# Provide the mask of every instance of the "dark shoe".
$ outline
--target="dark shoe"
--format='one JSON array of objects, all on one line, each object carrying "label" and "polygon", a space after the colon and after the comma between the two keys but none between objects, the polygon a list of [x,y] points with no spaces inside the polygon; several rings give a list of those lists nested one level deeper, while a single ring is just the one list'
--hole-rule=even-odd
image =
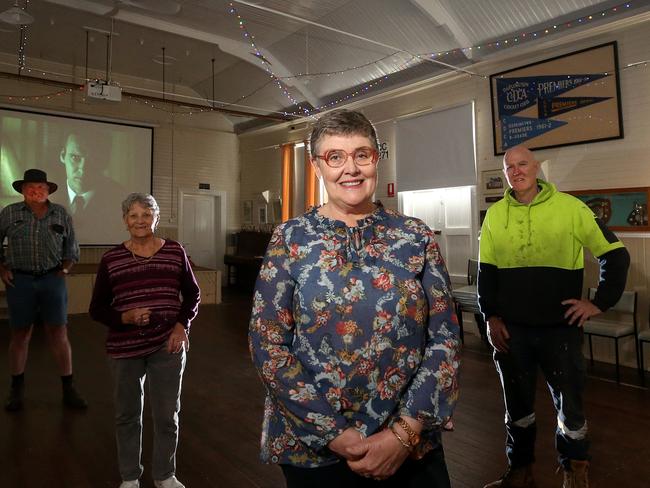
[{"label": "dark shoe", "polygon": [[11,412],[22,410],[24,405],[23,399],[24,397],[24,387],[11,387],[9,394],[5,403],[5,410]]},{"label": "dark shoe", "polygon": [[501,479],[485,485],[484,488],[537,488],[532,473],[532,465],[515,468],[509,467]]},{"label": "dark shoe", "polygon": [[86,401],[79,393],[73,385],[63,387],[63,402],[66,407],[74,409],[86,409],[88,405]]},{"label": "dark shoe", "polygon": [[564,469],[564,473],[563,488],[589,488],[588,473],[589,461],[571,460],[570,463],[570,470]]}]

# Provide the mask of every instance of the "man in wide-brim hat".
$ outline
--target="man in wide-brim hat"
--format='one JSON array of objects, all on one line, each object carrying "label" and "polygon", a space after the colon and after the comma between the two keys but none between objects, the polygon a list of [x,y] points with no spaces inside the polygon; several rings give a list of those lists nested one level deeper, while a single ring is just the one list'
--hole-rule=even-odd
[{"label": "man in wide-brim hat", "polygon": [[0,245],[0,278],[5,283],[11,333],[9,351],[11,386],[5,409],[11,411],[22,410],[24,401],[24,374],[34,322],[39,318],[43,321],[46,334],[62,378],[64,405],[73,408],[86,408],[87,404],[77,391],[72,380],[71,350],[67,332],[67,295],[65,277],[79,257],[79,247],[75,237],[71,218],[63,207],[48,200],[49,195],[57,190],[57,184],[47,181],[47,173],[38,169],[27,169],[23,178],[12,183],[13,188],[23,195],[23,201],[9,205],[0,212],[0,242],[7,238],[6,251]]}]

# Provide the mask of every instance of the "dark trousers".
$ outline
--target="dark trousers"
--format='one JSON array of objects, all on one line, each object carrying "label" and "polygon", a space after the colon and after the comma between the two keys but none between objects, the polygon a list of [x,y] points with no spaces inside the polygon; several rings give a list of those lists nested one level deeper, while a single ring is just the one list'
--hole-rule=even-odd
[{"label": "dark trousers", "polygon": [[550,327],[529,327],[506,324],[510,337],[508,354],[494,352],[494,359],[503,386],[506,410],[505,420],[507,433],[506,452],[510,465],[517,468],[534,462],[534,446],[536,434],[535,411],[534,407],[538,366],[542,370],[552,397],[557,414],[556,445],[561,465],[568,467],[570,460],[588,460],[587,426],[583,409],[583,394],[586,376],[582,350],[583,338],[583,328],[565,325]]},{"label": "dark trousers", "polygon": [[451,486],[445,461],[443,448],[441,446],[426,454],[421,460],[415,460],[408,458],[395,474],[386,480],[378,481],[360,476],[350,470],[345,461],[341,461],[333,465],[315,468],[303,468],[287,465],[281,465],[286,482],[287,488],[406,488],[450,488]]},{"label": "dark trousers", "polygon": [[176,468],[176,453],[179,431],[179,419],[182,378],[186,362],[186,351],[175,354],[168,353],[165,346],[157,351],[143,358],[112,359],[111,363],[114,379],[114,394],[118,463],[122,480],[126,481],[137,480],[142,475],[143,467],[141,463],[144,396],[144,382],[147,381],[154,431],[152,461],[152,474],[154,480],[164,480],[174,475]]}]

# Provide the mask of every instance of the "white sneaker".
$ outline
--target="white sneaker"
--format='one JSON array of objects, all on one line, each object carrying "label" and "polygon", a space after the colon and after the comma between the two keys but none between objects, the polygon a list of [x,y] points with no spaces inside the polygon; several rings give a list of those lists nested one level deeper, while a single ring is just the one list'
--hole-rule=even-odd
[{"label": "white sneaker", "polygon": [[140,487],[139,480],[131,480],[129,481],[124,481],[120,484],[119,488],[138,488]]},{"label": "white sneaker", "polygon": [[154,484],[156,488],[186,488],[181,482],[177,480],[175,476],[171,476],[171,477],[161,481],[157,480],[154,480]]}]

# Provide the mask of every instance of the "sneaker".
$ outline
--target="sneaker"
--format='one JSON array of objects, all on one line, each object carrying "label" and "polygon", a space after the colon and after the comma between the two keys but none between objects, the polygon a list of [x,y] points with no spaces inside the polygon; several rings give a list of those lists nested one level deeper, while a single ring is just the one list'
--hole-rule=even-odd
[{"label": "sneaker", "polygon": [[124,481],[120,484],[119,488],[138,488],[140,487],[139,480],[135,479],[137,480]]},{"label": "sneaker", "polygon": [[186,488],[181,482],[177,480],[175,476],[171,476],[171,477],[161,481],[159,480],[154,480],[154,486],[157,488]]},{"label": "sneaker", "polygon": [[86,401],[79,393],[73,385],[64,386],[63,391],[63,402],[66,407],[73,409],[86,409],[88,405]]},{"label": "sneaker", "polygon": [[24,388],[21,386],[17,387],[11,387],[10,391],[4,406],[5,410],[9,412],[13,412],[18,411],[23,409],[24,403],[23,399],[24,397]]}]

